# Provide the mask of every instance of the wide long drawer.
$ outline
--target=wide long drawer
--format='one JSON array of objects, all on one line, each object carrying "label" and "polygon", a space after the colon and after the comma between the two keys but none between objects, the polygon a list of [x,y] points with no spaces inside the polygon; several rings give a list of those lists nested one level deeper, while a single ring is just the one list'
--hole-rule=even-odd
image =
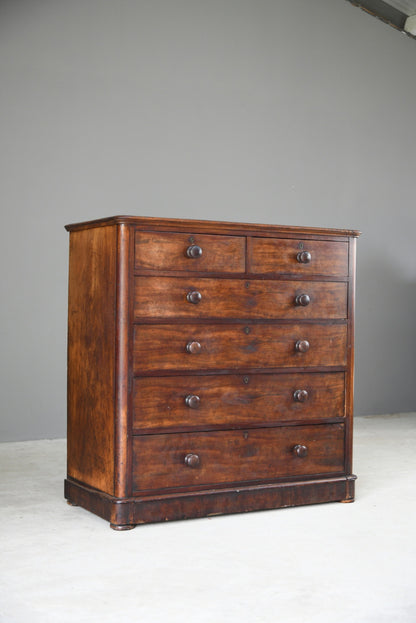
[{"label": "wide long drawer", "polygon": [[151,371],[174,370],[184,371],[220,369],[296,367],[323,366],[345,366],[347,353],[347,328],[345,324],[289,324],[285,325],[263,324],[239,325],[195,324],[188,323],[184,326],[166,325],[136,325],[134,329],[133,368],[135,376]]},{"label": "wide long drawer", "polygon": [[293,274],[305,276],[312,275],[320,275],[344,277],[348,275],[349,264],[348,259],[348,242],[334,241],[285,239],[273,238],[255,238],[249,239],[249,272],[263,274]]},{"label": "wide long drawer", "polygon": [[155,377],[139,377],[134,379],[133,390],[133,430],[137,433],[149,433],[155,430],[164,431],[183,429],[250,427],[254,428],[263,425],[271,425],[281,422],[338,418],[344,416],[344,372],[331,373],[263,374],[242,375],[238,374]]},{"label": "wide long drawer", "polygon": [[175,487],[270,480],[296,476],[304,476],[342,472],[344,468],[344,426],[340,424],[299,426],[199,433],[167,434],[138,436],[133,439],[133,486],[134,492]]},{"label": "wide long drawer", "polygon": [[134,319],[139,320],[146,318],[170,319],[174,317],[184,319],[213,318],[238,318],[269,319],[277,318],[302,319],[317,319],[321,318],[336,319],[347,318],[347,284],[343,282],[293,281],[232,279],[221,279],[178,277],[135,277],[134,288]]}]

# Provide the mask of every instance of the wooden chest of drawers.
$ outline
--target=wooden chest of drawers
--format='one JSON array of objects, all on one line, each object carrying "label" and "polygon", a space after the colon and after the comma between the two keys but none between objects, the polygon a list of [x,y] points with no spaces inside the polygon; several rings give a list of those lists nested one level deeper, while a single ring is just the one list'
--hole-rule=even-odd
[{"label": "wooden chest of drawers", "polygon": [[111,218],[66,226],[70,233],[68,360],[68,472],[64,493],[70,504],[82,506],[110,521],[111,527],[122,530],[143,523],[333,501],[353,501],[355,477],[352,473],[353,332],[356,231],[116,216]]}]

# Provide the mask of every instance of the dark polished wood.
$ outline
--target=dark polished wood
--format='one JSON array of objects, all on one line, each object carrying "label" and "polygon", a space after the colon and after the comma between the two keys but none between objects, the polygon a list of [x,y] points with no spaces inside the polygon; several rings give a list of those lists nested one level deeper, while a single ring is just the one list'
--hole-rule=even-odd
[{"label": "dark polished wood", "polygon": [[[311,302],[311,298],[309,294],[304,293],[296,295],[294,300],[296,306],[300,306],[304,307],[308,306]],[[331,300],[329,296],[328,298],[330,300]]]},{"label": "dark polished wood", "polygon": [[348,242],[331,242],[315,240],[296,240],[260,238],[252,237],[251,242],[251,255],[250,270],[254,273],[294,273],[305,275],[316,274],[333,276],[337,275],[348,276]]},{"label": "dark polished wood", "polygon": [[70,234],[68,345],[68,476],[65,482],[65,496],[70,504],[81,506],[108,520],[114,530],[129,530],[136,524],[332,501],[353,501],[355,476],[352,471],[355,249],[356,231],[120,216],[66,226]]},{"label": "dark polished wood", "polygon": [[124,530],[140,524],[215,516],[225,514],[257,511],[311,504],[330,502],[353,502],[356,476],[352,475],[336,476],[247,485],[233,487],[201,488],[196,495],[193,491],[162,494],[158,493],[119,499],[71,480],[65,480],[65,496],[84,508],[88,509],[109,522],[113,529]]},{"label": "dark polished wood", "polygon": [[135,267],[141,270],[147,269],[153,271],[162,270],[193,271],[210,272],[214,271],[235,273],[244,272],[245,268],[245,239],[241,237],[201,235],[188,236],[190,234],[183,233],[137,232],[135,240]]},{"label": "dark polished wood", "polygon": [[292,450],[295,455],[296,456],[300,458],[305,458],[308,454],[309,450],[307,445],[302,444],[296,444],[293,448]]},{"label": "dark polished wood", "polygon": [[196,279],[171,277],[153,277],[137,276],[134,281],[134,316],[137,321],[144,319],[179,319],[216,318],[225,319],[244,318],[273,320],[280,317],[294,320],[309,319],[347,319],[347,282],[326,282],[231,279],[224,280],[207,278]]},{"label": "dark polished wood", "polygon": [[199,408],[200,404],[200,397],[196,395],[187,395],[185,398],[185,402],[186,406],[192,409],[196,409]]},{"label": "dark polished wood", "polygon": [[71,236],[70,245],[68,332],[68,381],[67,470],[70,477],[110,494],[114,494],[114,463],[115,441],[114,433],[115,351],[116,326],[114,322],[114,311],[116,303],[116,249],[117,231],[115,225],[101,228],[75,231]]},{"label": "dark polished wood", "polygon": [[[195,376],[161,377],[138,377],[134,379],[133,392],[133,430],[138,433],[161,431],[205,429],[213,428],[254,427],[261,425],[274,425],[291,422],[309,422],[313,420],[328,420],[344,417],[344,373],[299,373],[297,374],[261,374],[239,375],[234,374]],[[198,392],[198,409],[190,409],[186,400],[190,393]],[[298,401],[295,395],[298,391],[308,394],[307,400]]]},{"label": "dark polished wood", "polygon": [[304,252],[298,252],[296,258],[298,262],[303,263],[307,263],[311,262],[312,258],[312,257],[311,253],[307,251],[302,251]]},{"label": "dark polished wood", "polygon": [[[208,485],[231,482],[246,482],[262,480],[274,480],[285,477],[320,474],[339,473],[343,471],[344,461],[344,424],[328,424],[324,425],[280,427],[245,430],[137,436],[133,441],[133,492],[154,489],[158,490],[173,487]],[[308,459],[298,461],[298,457],[307,456],[294,450],[299,446],[308,446]],[[186,457],[198,457],[193,459],[192,470],[185,469],[191,459]]]},{"label": "dark polished wood", "polygon": [[198,467],[200,463],[200,459],[198,454],[194,454],[190,453],[185,456],[184,461],[185,465],[192,468],[196,468]]},{"label": "dark polished wood", "polygon": [[[202,297],[201,293],[197,291],[189,291],[186,296],[186,298],[188,302],[193,304],[197,304],[201,301]],[[138,309],[140,314],[141,310],[141,306],[139,302]],[[157,309],[160,309],[160,306],[157,306]],[[154,295],[154,293],[152,293],[152,298]],[[159,279],[157,279],[158,283]],[[163,300],[164,302],[164,298],[163,296]]]},{"label": "dark polished wood", "polygon": [[110,523],[110,526],[113,530],[118,531],[124,531],[134,529],[136,526],[136,524],[125,524],[121,525]]},{"label": "dark polished wood", "polygon": [[361,232],[357,230],[313,227],[275,225],[271,224],[267,225],[255,223],[245,223],[221,221],[170,218],[148,217],[125,215],[117,215],[93,220],[69,224],[64,227],[68,232],[93,228],[124,224],[134,227],[137,231],[184,232],[190,232],[213,233],[221,235],[229,234],[246,236],[259,235],[263,237],[308,238],[308,239],[347,240],[352,237],[358,237]]},{"label": "dark polished wood", "polygon": [[203,252],[201,247],[197,245],[191,245],[187,248],[186,253],[186,255],[191,258],[196,258],[201,257]]},{"label": "dark polished wood", "polygon": [[309,394],[307,390],[303,389],[301,390],[296,390],[293,395],[294,400],[295,400],[302,403],[309,399]]},{"label": "dark polished wood", "polygon": [[133,369],[136,376],[153,370],[167,371],[172,370],[191,371],[197,366],[201,369],[210,370],[217,369],[259,368],[329,366],[345,366],[347,354],[346,348],[347,332],[347,325],[317,324],[303,325],[299,324],[283,325],[257,324],[248,326],[215,324],[193,325],[188,323],[184,326],[158,325],[136,325],[134,334],[133,355]]},{"label": "dark polished wood", "polygon": [[187,353],[195,355],[200,353],[202,349],[201,344],[197,341],[191,341],[187,344],[185,349]]}]

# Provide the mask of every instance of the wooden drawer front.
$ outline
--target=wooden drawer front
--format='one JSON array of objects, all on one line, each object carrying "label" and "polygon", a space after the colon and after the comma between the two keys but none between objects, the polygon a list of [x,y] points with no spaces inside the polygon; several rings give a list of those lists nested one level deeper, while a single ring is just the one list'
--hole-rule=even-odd
[{"label": "wooden drawer front", "polygon": [[344,416],[344,373],[302,373],[300,374],[269,374],[155,377],[143,377],[134,379],[133,394],[133,429],[137,433],[198,428],[221,428],[268,425],[279,422],[337,418]]},{"label": "wooden drawer front", "polygon": [[[133,440],[133,486],[135,491],[176,487],[262,480],[273,480],[287,477],[340,472],[344,471],[344,426],[340,424],[298,426],[198,433],[191,433],[137,436]],[[306,456],[299,456],[297,452],[306,453]]]},{"label": "wooden drawer front", "polygon": [[[285,273],[301,275],[310,275],[315,274],[331,276],[348,276],[348,242],[306,240],[301,242],[299,240],[266,238],[252,238],[250,242],[252,247],[249,256],[249,271],[256,274]],[[303,252],[310,253],[310,261],[305,263],[298,260],[298,254]]]},{"label": "wooden drawer front", "polygon": [[[245,238],[233,236],[205,235],[195,235],[176,233],[146,232],[136,232],[135,239],[135,268],[139,270],[182,271],[220,272],[227,273],[239,273],[245,271]],[[187,250],[192,246],[197,246],[203,251],[199,257],[188,257]]]},{"label": "wooden drawer front", "polygon": [[347,284],[343,282],[293,281],[226,279],[167,277],[136,277],[134,292],[134,316],[137,321],[146,318],[242,318],[268,319],[281,318],[299,319],[314,318],[342,319],[347,317]]},{"label": "wooden drawer front", "polygon": [[[167,325],[135,325],[133,361],[134,374],[139,375],[146,372],[164,370],[185,370],[259,368],[321,366],[346,366],[346,344],[347,332],[346,325],[302,324],[285,325],[255,324],[247,326],[242,325],[221,325],[209,324],[199,325],[187,323],[184,327]],[[307,352],[296,351],[296,345],[306,341],[309,345]],[[192,353],[188,350],[196,350],[199,345],[201,351]]]}]

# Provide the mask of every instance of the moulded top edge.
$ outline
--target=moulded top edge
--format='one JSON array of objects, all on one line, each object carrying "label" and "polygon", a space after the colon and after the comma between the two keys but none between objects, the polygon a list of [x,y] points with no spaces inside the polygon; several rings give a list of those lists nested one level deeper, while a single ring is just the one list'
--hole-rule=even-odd
[{"label": "moulded top edge", "polygon": [[149,217],[145,217],[116,215],[114,216],[66,225],[65,229],[70,232],[80,230],[118,224],[127,224],[136,226],[143,229],[148,228],[157,228],[166,231],[184,231],[182,230],[199,231],[209,233],[227,233],[238,232],[241,236],[241,229],[245,234],[266,232],[279,234],[292,233],[310,235],[316,235],[357,237],[362,233],[357,230],[311,227],[291,226],[273,225],[267,224],[188,219]]}]

